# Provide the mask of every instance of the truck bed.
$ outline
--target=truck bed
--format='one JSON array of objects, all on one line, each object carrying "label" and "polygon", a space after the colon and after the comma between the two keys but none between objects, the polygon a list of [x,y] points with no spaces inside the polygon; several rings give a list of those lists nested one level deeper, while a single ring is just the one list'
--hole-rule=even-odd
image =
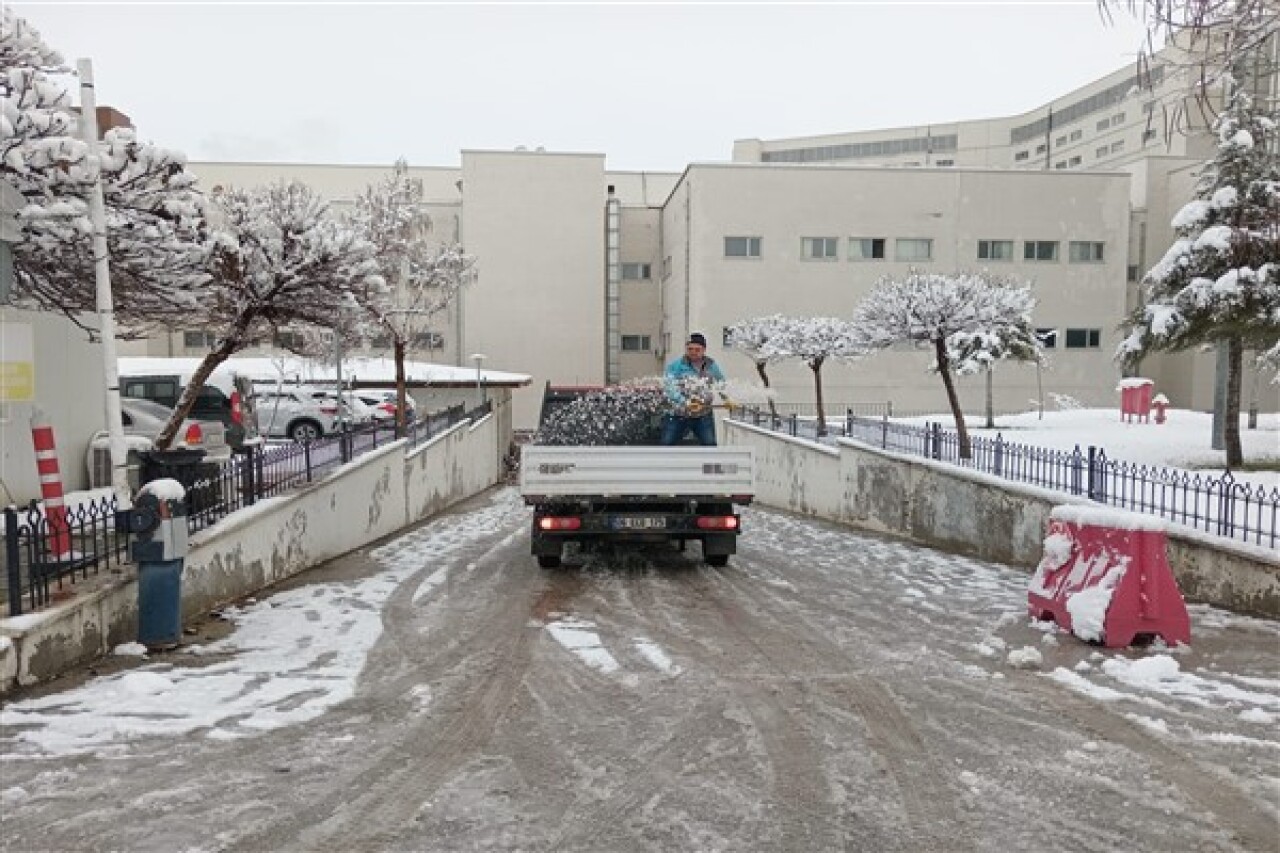
[{"label": "truck bed", "polygon": [[746,447],[658,446],[553,446],[525,445],[522,449],[520,489],[527,503],[540,503],[558,498],[605,497],[681,498],[718,497],[741,503],[749,502],[754,493],[754,449]]}]

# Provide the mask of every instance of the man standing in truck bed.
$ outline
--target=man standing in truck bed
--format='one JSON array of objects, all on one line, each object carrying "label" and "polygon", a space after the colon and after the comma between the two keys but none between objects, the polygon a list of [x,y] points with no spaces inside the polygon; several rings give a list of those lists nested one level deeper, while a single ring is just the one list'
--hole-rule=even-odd
[{"label": "man standing in truck bed", "polygon": [[712,383],[724,383],[725,376],[713,359],[706,355],[706,339],[702,334],[695,332],[689,336],[683,356],[671,362],[664,371],[667,394],[674,407],[674,411],[665,415],[660,443],[664,445],[676,445],[692,430],[700,445],[709,446],[716,445],[715,427],[712,405]]}]

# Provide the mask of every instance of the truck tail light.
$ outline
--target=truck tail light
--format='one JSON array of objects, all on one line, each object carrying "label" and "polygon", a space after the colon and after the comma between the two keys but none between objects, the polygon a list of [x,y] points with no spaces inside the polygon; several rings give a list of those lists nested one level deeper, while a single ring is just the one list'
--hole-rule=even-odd
[{"label": "truck tail light", "polygon": [[189,446],[198,446],[204,443],[203,431],[199,424],[193,422],[187,428],[184,435],[184,443]]},{"label": "truck tail light", "polygon": [[233,424],[239,425],[243,425],[243,411],[242,398],[239,391],[233,391],[230,398],[231,406],[231,419]]},{"label": "truck tail light", "polygon": [[739,520],[737,516],[733,515],[727,516],[701,516],[697,518],[696,523],[698,528],[706,530],[737,530],[739,526]]},{"label": "truck tail light", "polygon": [[582,523],[581,518],[573,516],[545,516],[538,519],[538,526],[540,530],[547,531],[562,531],[577,530],[581,528]]}]

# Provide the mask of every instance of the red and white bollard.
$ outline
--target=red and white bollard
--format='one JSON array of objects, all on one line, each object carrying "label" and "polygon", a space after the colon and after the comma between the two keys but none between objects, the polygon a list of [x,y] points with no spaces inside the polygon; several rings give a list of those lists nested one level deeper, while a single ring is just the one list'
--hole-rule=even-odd
[{"label": "red and white bollard", "polygon": [[48,527],[50,556],[58,563],[72,558],[72,544],[70,528],[68,521],[53,429],[43,412],[38,408],[34,408],[31,418],[31,429],[46,521]]}]

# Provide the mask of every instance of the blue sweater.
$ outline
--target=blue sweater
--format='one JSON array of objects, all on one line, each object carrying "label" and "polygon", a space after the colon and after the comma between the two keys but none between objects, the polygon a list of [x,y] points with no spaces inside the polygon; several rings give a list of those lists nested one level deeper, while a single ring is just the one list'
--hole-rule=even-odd
[{"label": "blue sweater", "polygon": [[[706,407],[696,414],[710,414],[711,397],[709,383],[714,382],[722,383],[726,380],[723,373],[712,357],[704,357],[700,366],[696,366],[687,356],[683,356],[669,363],[665,371],[665,383],[667,396],[677,408],[682,415],[689,415],[688,406],[693,399],[697,399]],[[706,380],[706,382],[691,382],[687,380]],[[694,390],[705,393],[689,394]]]}]

